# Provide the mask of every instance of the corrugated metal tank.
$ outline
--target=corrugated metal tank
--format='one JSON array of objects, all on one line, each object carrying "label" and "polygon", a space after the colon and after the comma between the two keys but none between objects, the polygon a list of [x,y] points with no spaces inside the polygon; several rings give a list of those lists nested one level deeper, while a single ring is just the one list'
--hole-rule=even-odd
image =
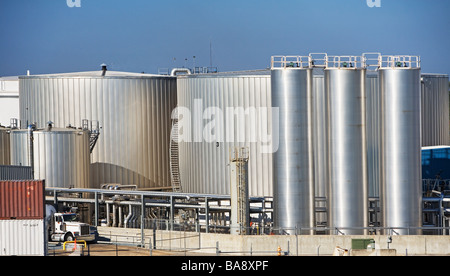
[{"label": "corrugated metal tank", "polygon": [[379,69],[380,92],[382,97],[383,123],[383,164],[384,178],[381,187],[383,226],[393,228],[397,234],[421,234],[419,229],[405,229],[409,227],[421,227],[422,221],[421,155],[421,107],[420,68],[402,67]]},{"label": "corrugated metal tank", "polygon": [[423,111],[421,116],[422,124],[422,146],[428,146],[449,145],[449,139],[449,80],[448,75],[428,74],[421,74],[421,107]]},{"label": "corrugated metal tank", "polygon": [[[272,156],[271,151],[265,153],[269,144],[259,135],[270,134],[272,121],[271,116],[266,114],[264,109],[271,106],[270,71],[261,71],[259,72],[244,72],[178,76],[177,85],[178,92],[179,142],[179,167],[181,183],[183,192],[221,194],[230,194],[230,151],[237,147],[245,147],[249,150],[248,171],[249,196],[272,196]],[[256,112],[254,117],[246,113],[254,108]],[[238,112],[245,115],[242,117],[237,117]],[[233,119],[226,115],[232,112]],[[224,126],[221,131],[220,125]],[[189,121],[191,127],[187,126]],[[258,134],[254,136],[250,133]],[[185,135],[183,139],[180,135]]]},{"label": "corrugated metal tank", "polygon": [[365,106],[365,86],[366,70],[358,68],[325,68],[325,88],[329,103],[329,151],[330,175],[328,204],[329,227],[340,228],[339,231],[345,234],[363,234],[364,230],[356,228],[367,227],[367,204],[367,166]]},{"label": "corrugated metal tank", "polygon": [[9,165],[11,164],[10,159],[10,135],[9,133],[10,129],[0,126],[0,165]]},{"label": "corrugated metal tank", "polygon": [[313,105],[312,94],[313,74],[311,68],[272,68],[271,75],[272,99],[272,107],[279,108],[279,146],[273,157],[274,174],[273,178],[274,224],[276,228],[280,228],[282,232],[306,234],[310,233],[311,229],[299,230],[303,228],[311,228],[315,226],[314,203],[314,172],[313,149]]},{"label": "corrugated metal tank", "polygon": [[98,121],[101,127],[100,135],[92,154],[91,170],[92,174],[92,187],[98,188],[105,183],[135,184],[140,189],[171,187],[169,168],[169,147],[171,123],[170,115],[176,104],[176,77],[109,71],[103,77],[101,71],[87,72],[47,75],[24,76],[20,78],[20,109],[22,126],[36,122],[38,127],[44,127],[47,121],[52,121],[56,127],[65,127],[70,124],[77,126],[82,125],[82,120]]},{"label": "corrugated metal tank", "polygon": [[[85,130],[68,128],[64,129],[58,128],[53,128],[50,130],[39,130],[33,131],[33,158],[34,162],[33,166],[34,175],[34,179],[45,179],[47,187],[78,188],[91,188],[90,181],[90,161],[89,138],[89,131]],[[13,165],[28,166],[33,165],[30,161],[29,143],[30,139],[28,130],[13,130],[11,133],[11,157]]]}]

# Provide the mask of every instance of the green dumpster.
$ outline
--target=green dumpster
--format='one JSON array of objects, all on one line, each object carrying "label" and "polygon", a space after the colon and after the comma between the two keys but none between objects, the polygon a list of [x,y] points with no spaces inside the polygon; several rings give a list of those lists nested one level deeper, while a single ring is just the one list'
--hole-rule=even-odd
[{"label": "green dumpster", "polygon": [[367,249],[369,246],[369,244],[371,248],[374,248],[375,240],[373,239],[352,239],[352,249]]}]

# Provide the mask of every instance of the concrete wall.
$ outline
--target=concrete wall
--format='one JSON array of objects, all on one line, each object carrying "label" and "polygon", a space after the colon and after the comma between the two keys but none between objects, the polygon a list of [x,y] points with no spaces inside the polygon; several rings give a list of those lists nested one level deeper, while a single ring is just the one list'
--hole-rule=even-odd
[{"label": "concrete wall", "polygon": [[[274,235],[270,236],[266,235],[254,236],[238,236],[222,234],[167,231],[156,231],[156,249],[182,250],[186,249],[193,252],[215,255],[218,249],[221,255],[249,255],[253,255],[276,256],[278,247],[280,247],[283,254],[287,253],[294,256],[301,255],[332,255],[337,247],[351,250],[352,239],[370,238],[375,240],[375,249],[385,252],[390,248],[389,255],[395,252],[397,256],[412,255],[450,255],[450,236],[434,236],[430,235],[416,236],[392,236],[392,242],[388,245],[388,236],[384,235],[375,235],[371,236],[355,235],[342,236],[330,235],[304,236],[284,236]],[[112,242],[118,241],[120,243],[140,242],[141,234],[141,229],[130,229],[106,227],[98,227],[99,234],[102,239],[111,239]],[[144,229],[145,241],[146,248],[151,240],[153,242],[153,230]]]}]

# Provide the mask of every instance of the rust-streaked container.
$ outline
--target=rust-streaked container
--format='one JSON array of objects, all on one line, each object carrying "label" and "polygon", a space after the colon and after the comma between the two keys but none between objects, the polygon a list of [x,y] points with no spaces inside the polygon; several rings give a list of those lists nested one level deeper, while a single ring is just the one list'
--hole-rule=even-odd
[{"label": "rust-streaked container", "polygon": [[45,219],[45,184],[43,180],[25,180],[23,181],[0,181],[0,220],[23,219]]}]

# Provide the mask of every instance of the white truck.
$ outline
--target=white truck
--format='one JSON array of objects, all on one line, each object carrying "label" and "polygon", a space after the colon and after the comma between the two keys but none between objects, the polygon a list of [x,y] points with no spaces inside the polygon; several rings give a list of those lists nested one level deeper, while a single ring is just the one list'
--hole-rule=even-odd
[{"label": "white truck", "polygon": [[96,240],[97,230],[95,226],[91,226],[88,224],[77,221],[77,217],[76,213],[58,213],[54,207],[50,205],[46,205],[46,220],[48,232],[48,237],[50,241],[58,241],[65,242],[63,241],[83,240],[87,242],[95,242]]}]

